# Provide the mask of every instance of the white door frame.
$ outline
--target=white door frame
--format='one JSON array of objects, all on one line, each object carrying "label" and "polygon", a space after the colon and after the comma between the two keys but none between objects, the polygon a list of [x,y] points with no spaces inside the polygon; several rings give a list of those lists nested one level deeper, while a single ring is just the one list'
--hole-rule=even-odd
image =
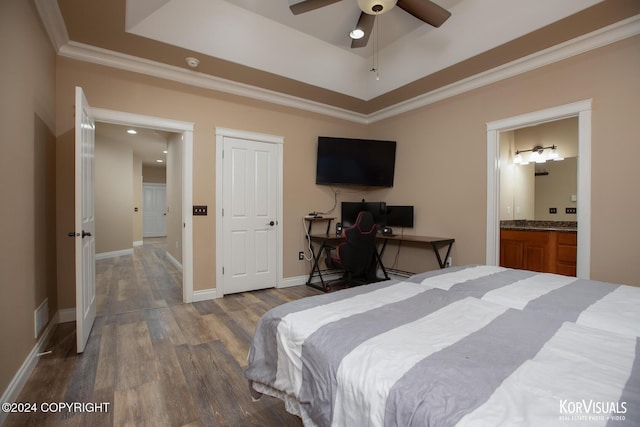
[{"label": "white door frame", "polygon": [[524,127],[571,117],[578,117],[578,177],[577,200],[578,241],[577,254],[577,278],[590,279],[591,213],[591,108],[592,100],[588,99],[543,110],[504,119],[487,123],[487,186],[486,265],[499,265],[499,252],[499,175],[500,169],[499,146],[499,133]]},{"label": "white door frame", "polygon": [[224,138],[228,137],[277,144],[277,179],[276,222],[281,225],[276,228],[276,271],[276,289],[283,281],[283,217],[283,148],[284,138],[280,136],[217,127],[215,128],[216,138],[216,248],[216,298],[224,296],[224,282],[223,267],[224,259],[223,218],[222,214],[223,204],[223,154]]},{"label": "white door frame", "polygon": [[193,137],[194,123],[180,121],[98,108],[92,108],[92,112],[96,121],[115,124],[141,127],[166,131],[182,134],[182,220],[183,224],[182,239],[182,273],[183,303],[189,303],[193,301],[193,223],[192,218],[193,180]]}]

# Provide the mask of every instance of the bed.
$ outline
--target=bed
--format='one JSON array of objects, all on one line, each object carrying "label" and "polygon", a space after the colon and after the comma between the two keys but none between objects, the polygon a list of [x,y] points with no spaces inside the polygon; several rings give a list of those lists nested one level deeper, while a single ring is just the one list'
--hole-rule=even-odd
[{"label": "bed", "polygon": [[260,319],[250,349],[246,374],[254,399],[266,394],[282,399],[288,411],[299,416],[305,426],[571,426],[640,425],[640,288],[493,266],[473,265],[419,274],[403,280],[391,280],[299,300],[273,308]]}]

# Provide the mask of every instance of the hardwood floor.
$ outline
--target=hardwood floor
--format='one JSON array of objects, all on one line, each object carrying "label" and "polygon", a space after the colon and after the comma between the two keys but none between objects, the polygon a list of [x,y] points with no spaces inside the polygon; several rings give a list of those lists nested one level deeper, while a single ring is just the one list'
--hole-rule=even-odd
[{"label": "hardwood floor", "polygon": [[150,308],[168,306],[182,303],[183,299],[182,286],[182,273],[166,258],[166,238],[145,238],[142,246],[135,247],[133,255],[120,256],[96,261],[96,311],[98,316]]},{"label": "hardwood floor", "polygon": [[[41,357],[33,373],[16,402],[35,403],[38,410],[33,413],[9,414],[5,426],[301,426],[301,420],[286,412],[281,401],[264,395],[258,402],[252,402],[244,372],[250,342],[259,317],[269,309],[285,302],[322,293],[310,287],[298,286],[282,289],[273,289],[229,295],[219,299],[189,304],[177,304],[104,315],[96,319],[85,352],[79,355],[75,353],[75,323],[65,323],[57,326],[48,348],[52,353]],[[65,408],[58,411],[42,411],[48,404],[57,402],[78,403],[84,411],[76,411]],[[109,290],[105,295],[106,307],[123,307]],[[107,403],[106,411],[87,412],[88,403]],[[139,277],[137,269],[152,268],[143,262],[132,269],[123,267],[132,276]],[[147,301],[157,302],[163,298],[145,295]],[[114,275],[106,270],[98,274]]]}]

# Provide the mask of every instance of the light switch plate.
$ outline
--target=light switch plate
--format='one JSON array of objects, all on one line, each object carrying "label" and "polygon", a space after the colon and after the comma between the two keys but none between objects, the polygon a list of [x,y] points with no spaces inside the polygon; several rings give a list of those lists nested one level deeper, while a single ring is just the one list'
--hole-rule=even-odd
[{"label": "light switch plate", "polygon": [[193,208],[193,215],[196,216],[206,216],[207,214],[208,206],[206,205],[194,205]]}]

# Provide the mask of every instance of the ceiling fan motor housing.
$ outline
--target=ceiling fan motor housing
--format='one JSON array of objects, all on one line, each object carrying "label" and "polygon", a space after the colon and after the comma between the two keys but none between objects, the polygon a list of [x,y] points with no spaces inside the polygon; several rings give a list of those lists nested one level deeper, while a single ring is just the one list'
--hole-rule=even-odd
[{"label": "ceiling fan motor housing", "polygon": [[372,15],[376,15],[384,13],[390,10],[394,7],[398,0],[357,0],[358,5],[361,10],[365,13]]}]

